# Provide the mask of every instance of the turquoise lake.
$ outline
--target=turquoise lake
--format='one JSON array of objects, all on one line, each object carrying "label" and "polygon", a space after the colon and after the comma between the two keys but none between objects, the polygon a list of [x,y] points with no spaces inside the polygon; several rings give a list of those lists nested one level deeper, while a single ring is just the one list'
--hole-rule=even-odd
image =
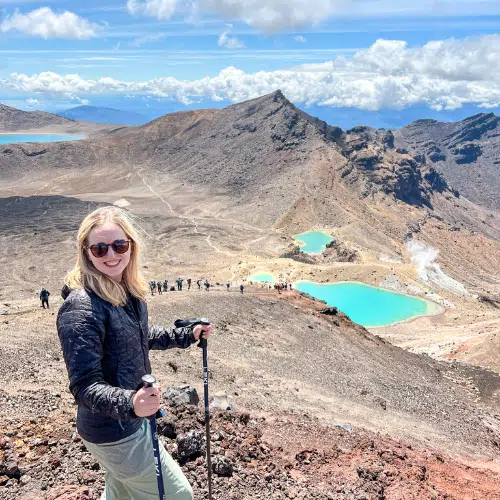
[{"label": "turquoise lake", "polygon": [[49,142],[61,142],[66,141],[81,140],[86,137],[78,135],[60,134],[16,134],[0,134],[0,144],[8,144],[17,143],[34,142],[38,143]]},{"label": "turquoise lake", "polygon": [[319,231],[313,231],[295,235],[294,237],[299,243],[301,251],[305,253],[312,254],[318,254],[323,252],[327,244],[334,240],[334,238],[327,234],[323,232]]},{"label": "turquoise lake", "polygon": [[355,322],[366,327],[386,326],[409,319],[414,317],[435,314],[441,311],[441,307],[432,302],[414,297],[396,293],[360,283],[341,283],[321,284],[308,281],[301,281],[296,283],[295,288],[325,302],[330,306],[336,307],[347,315]]},{"label": "turquoise lake", "polygon": [[262,282],[270,283],[274,283],[275,279],[273,275],[269,273],[261,272],[262,273],[257,273],[252,275],[249,277],[249,281]]}]

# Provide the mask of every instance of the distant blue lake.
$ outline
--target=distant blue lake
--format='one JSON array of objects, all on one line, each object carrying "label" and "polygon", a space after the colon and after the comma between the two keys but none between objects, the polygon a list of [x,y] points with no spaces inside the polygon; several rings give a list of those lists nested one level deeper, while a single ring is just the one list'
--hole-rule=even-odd
[{"label": "distant blue lake", "polygon": [[305,253],[312,254],[318,254],[323,252],[326,247],[326,245],[334,240],[333,237],[321,231],[313,231],[295,235],[294,237],[299,243],[301,251]]},{"label": "distant blue lake", "polygon": [[433,302],[422,299],[355,282],[343,283],[320,284],[308,281],[301,281],[296,283],[295,288],[325,302],[330,306],[336,307],[350,317],[352,321],[366,327],[386,326],[420,316],[436,314],[443,309]]},{"label": "distant blue lake", "polygon": [[261,273],[256,273],[252,275],[249,277],[249,281],[262,282],[270,283],[274,283],[275,279],[273,275],[271,273],[259,272]]},{"label": "distant blue lake", "polygon": [[20,134],[11,133],[7,134],[0,134],[0,144],[24,143],[29,142],[41,143],[48,142],[58,142],[80,140],[85,139],[85,137],[80,135],[58,134]]}]

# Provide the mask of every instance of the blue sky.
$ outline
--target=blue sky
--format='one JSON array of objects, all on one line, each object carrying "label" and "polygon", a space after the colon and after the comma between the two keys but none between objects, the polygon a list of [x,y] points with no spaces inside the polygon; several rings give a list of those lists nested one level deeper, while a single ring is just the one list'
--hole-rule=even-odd
[{"label": "blue sky", "polygon": [[41,2],[28,0],[0,0],[0,102],[24,109],[58,110],[86,103],[134,110],[151,117],[170,111],[224,105],[258,96],[279,88],[300,107],[330,122],[345,127],[364,122],[376,126],[399,126],[416,118],[458,119],[477,112],[499,110],[500,100],[500,0],[422,0],[412,7],[399,0],[113,0],[104,5],[101,1],[59,0]]}]

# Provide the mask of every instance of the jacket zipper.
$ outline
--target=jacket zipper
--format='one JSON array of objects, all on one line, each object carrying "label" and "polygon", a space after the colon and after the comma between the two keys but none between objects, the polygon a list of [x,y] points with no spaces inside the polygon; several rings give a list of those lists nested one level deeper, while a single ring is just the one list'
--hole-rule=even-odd
[{"label": "jacket zipper", "polygon": [[144,364],[145,370],[147,370],[148,366],[148,353],[145,348],[145,336],[144,331],[142,326],[142,322],[139,315],[136,302],[137,299],[135,297],[131,296],[131,305],[134,312],[134,314],[139,325],[139,327],[141,335],[141,346],[143,354]]}]

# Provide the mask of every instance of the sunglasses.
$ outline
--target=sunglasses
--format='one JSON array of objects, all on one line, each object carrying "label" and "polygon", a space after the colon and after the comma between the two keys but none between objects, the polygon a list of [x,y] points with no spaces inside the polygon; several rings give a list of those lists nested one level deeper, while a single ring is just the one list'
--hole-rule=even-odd
[{"label": "sunglasses", "polygon": [[102,258],[106,256],[108,252],[109,247],[112,247],[115,254],[125,254],[129,250],[130,246],[130,240],[117,240],[110,244],[103,243],[99,243],[92,245],[88,247],[95,258]]}]

